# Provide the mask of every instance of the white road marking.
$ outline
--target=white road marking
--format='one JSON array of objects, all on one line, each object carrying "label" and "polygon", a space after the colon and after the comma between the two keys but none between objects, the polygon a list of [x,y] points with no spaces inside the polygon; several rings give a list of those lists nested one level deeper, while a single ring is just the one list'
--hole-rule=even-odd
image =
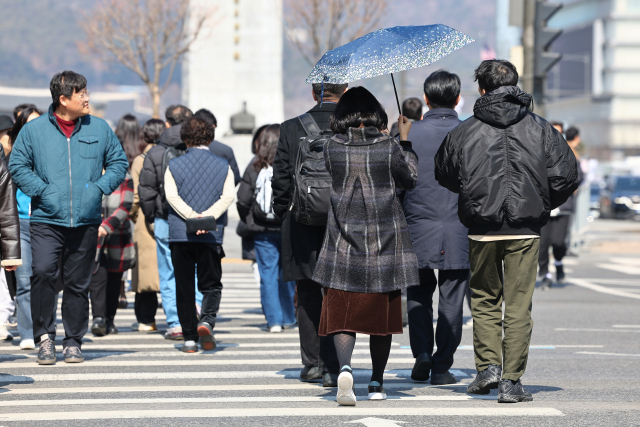
[{"label": "white road marking", "polygon": [[640,275],[640,267],[634,267],[629,265],[607,264],[600,263],[595,266],[602,269],[614,270],[613,271],[624,273],[630,275]]},{"label": "white road marking", "polygon": [[614,328],[640,328],[640,325],[613,325]]},{"label": "white road marking", "polygon": [[[208,385],[200,386],[196,385],[184,386],[137,386],[101,387],[47,388],[28,388],[8,389],[7,395],[22,394],[20,395],[43,394],[115,393],[162,392],[177,392],[182,391],[193,392],[202,391],[206,392],[215,391],[263,391],[267,389],[272,390],[315,390],[326,391],[321,382],[299,382],[290,384],[250,384]],[[426,383],[419,383],[395,382],[389,381],[384,384],[385,389],[402,389],[403,393],[414,389],[448,387],[467,387],[468,383],[459,383],[439,386]],[[353,385],[357,389],[366,389],[369,385],[361,383]]]},{"label": "white road marking", "polygon": [[607,356],[611,356],[630,357],[640,357],[640,354],[630,354],[616,353],[596,352],[576,352],[576,354],[598,355]]},{"label": "white road marking", "polygon": [[[91,359],[85,360],[82,367],[118,367],[137,366],[141,367],[156,366],[217,366],[240,365],[298,365],[300,362],[299,351],[298,357],[292,358],[266,359],[224,359],[212,358],[204,360],[173,360],[169,361],[163,360],[113,360]],[[2,369],[17,368],[23,369],[37,367],[34,360],[28,360],[24,362],[2,362]],[[411,358],[389,358],[388,363],[413,364],[414,360],[411,356]],[[371,361],[370,356],[366,358],[352,358],[352,366],[356,364],[363,364],[370,365]],[[60,368],[67,368],[70,366],[60,359],[57,364],[49,366],[49,369]]]},{"label": "white road marking", "polygon": [[549,416],[564,416],[562,412],[554,408],[534,407],[494,407],[488,408],[431,408],[357,407],[349,408],[333,407],[301,408],[297,407],[285,408],[240,408],[190,409],[110,411],[62,412],[41,411],[36,413],[16,413],[0,415],[0,421],[40,421],[116,419],[147,419],[170,418],[235,418],[258,417],[302,417],[353,416],[461,416],[513,417],[532,416],[544,417]]},{"label": "white road marking", "polygon": [[627,333],[625,332],[636,333],[640,333],[640,330],[628,330],[616,329],[594,328],[555,328],[556,331],[561,331],[584,332],[620,332]]},{"label": "white road marking", "polygon": [[[571,283],[578,286],[590,289],[594,291],[628,298],[640,299],[640,294],[635,294],[619,290],[615,290],[607,287],[594,284],[582,279],[571,279],[570,282]],[[638,269],[638,274],[640,274],[640,269]]]},{"label": "white road marking", "polygon": [[624,286],[640,287],[640,280],[634,279],[611,279],[589,278],[579,278],[581,279],[596,283]]},{"label": "white road marking", "polygon": [[[0,375],[0,384],[5,382],[18,383],[48,381],[97,381],[120,380],[155,380],[178,379],[255,379],[260,378],[283,379],[299,379],[299,369],[272,371],[219,371],[211,372],[207,371],[191,372],[134,372],[112,373],[79,373],[49,374],[35,374],[26,376],[14,375]],[[387,370],[383,378],[387,379],[402,379],[410,377],[411,369]],[[356,369],[352,372],[355,378],[369,379],[371,375],[371,369]],[[46,370],[50,366],[43,368]]]},{"label": "white road marking", "polygon": [[[334,401],[337,399],[332,395],[325,396],[281,396],[259,397],[233,397],[179,398],[123,398],[99,399],[95,398],[89,399],[72,399],[44,400],[0,401],[0,407],[76,405],[109,405],[132,404],[145,404],[143,405],[165,403],[169,404],[192,403],[251,403],[274,402],[311,402]],[[497,400],[497,396],[458,395],[436,396],[427,395],[417,396],[388,396],[387,400],[400,401],[459,401],[482,400]],[[368,400],[368,396],[358,396],[357,400],[364,401]]]}]

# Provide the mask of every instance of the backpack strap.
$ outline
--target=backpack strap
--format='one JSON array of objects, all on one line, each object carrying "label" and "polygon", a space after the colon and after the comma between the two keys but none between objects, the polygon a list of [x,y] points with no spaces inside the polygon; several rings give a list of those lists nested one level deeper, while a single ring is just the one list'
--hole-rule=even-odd
[{"label": "backpack strap", "polygon": [[313,118],[310,113],[305,113],[297,117],[301,124],[307,135],[307,136],[314,135],[320,135],[322,132],[316,122]]}]

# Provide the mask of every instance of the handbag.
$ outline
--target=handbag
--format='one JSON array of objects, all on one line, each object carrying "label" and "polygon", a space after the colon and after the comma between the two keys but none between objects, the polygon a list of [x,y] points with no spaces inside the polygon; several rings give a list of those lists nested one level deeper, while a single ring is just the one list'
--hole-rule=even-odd
[{"label": "handbag", "polygon": [[217,225],[215,217],[202,217],[198,218],[186,219],[186,223],[187,233],[195,233],[200,230],[211,231],[217,231]]}]

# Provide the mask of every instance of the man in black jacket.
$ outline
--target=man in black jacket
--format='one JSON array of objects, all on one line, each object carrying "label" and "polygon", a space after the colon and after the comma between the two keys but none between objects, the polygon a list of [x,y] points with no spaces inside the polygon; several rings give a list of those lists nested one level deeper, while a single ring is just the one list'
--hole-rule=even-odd
[{"label": "man in black jacket", "polygon": [[192,117],[193,113],[187,107],[180,105],[172,105],[166,109],[166,123],[167,129],[162,133],[159,143],[147,152],[140,175],[140,181],[138,191],[140,199],[140,206],[147,221],[152,222],[157,246],[157,254],[160,283],[160,291],[168,328],[165,334],[166,339],[181,340],[183,336],[177,313],[176,298],[175,278],[169,245],[169,230],[168,221],[169,205],[164,194],[164,181],[163,158],[165,151],[169,146],[181,150],[186,150],[186,146],[179,137],[182,124]]},{"label": "man in black jacket", "polygon": [[[458,380],[449,371],[453,364],[453,357],[462,338],[463,302],[469,283],[469,265],[467,229],[461,224],[457,216],[458,206],[457,195],[438,185],[434,177],[434,165],[431,161],[447,134],[461,123],[454,108],[459,103],[461,82],[458,76],[442,69],[431,74],[424,83],[424,98],[429,108],[422,120],[414,122],[408,137],[420,161],[418,165],[418,180],[415,188],[404,193],[403,208],[409,228],[414,251],[418,257],[420,286],[408,287],[407,292],[407,302],[410,342],[413,355],[416,359],[411,378],[416,381],[427,381],[431,372],[431,383],[435,385],[453,384]],[[433,296],[437,286],[439,290],[438,319],[435,340],[438,349],[434,354]],[[437,280],[434,270],[438,270]]]},{"label": "man in black jacket", "polygon": [[[294,220],[289,211],[293,188],[292,182],[300,139],[307,136],[298,117],[285,121],[281,126],[281,134],[274,161],[272,182],[274,211],[282,220],[282,257],[284,281],[296,281],[298,297],[297,302],[299,330],[303,368],[300,375],[301,380],[310,381],[322,378],[324,387],[335,387],[339,370],[336,352],[332,337],[317,337],[323,298],[321,286],[312,279],[317,259],[324,239],[325,227],[308,226]],[[321,84],[313,84],[312,95],[317,105],[308,111],[322,130],[329,129],[329,119],[335,109],[336,104],[347,88],[347,84],[324,84],[324,92]]]},{"label": "man in black jacket", "polygon": [[[469,257],[471,272],[472,307],[475,357],[478,374],[468,388],[468,393],[485,394],[498,387],[498,402],[532,401],[532,395],[522,385],[520,378],[525,372],[533,323],[531,318],[532,296],[535,285],[541,227],[548,221],[551,210],[565,202],[578,185],[576,159],[562,135],[549,123],[530,111],[532,96],[517,88],[518,74],[513,64],[503,60],[489,60],[482,62],[474,72],[481,96],[474,105],[474,115],[449,133],[435,157],[435,174],[439,184],[459,194],[459,219],[469,230]],[[505,303],[504,321],[502,315],[503,298]]]}]

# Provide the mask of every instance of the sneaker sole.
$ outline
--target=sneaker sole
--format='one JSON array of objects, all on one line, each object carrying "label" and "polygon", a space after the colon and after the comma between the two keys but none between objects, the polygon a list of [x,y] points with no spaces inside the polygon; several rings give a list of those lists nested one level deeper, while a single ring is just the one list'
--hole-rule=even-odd
[{"label": "sneaker sole", "polygon": [[181,350],[182,352],[187,353],[197,353],[197,349],[192,349],[188,350]]},{"label": "sneaker sole", "polygon": [[182,335],[170,337],[165,335],[165,339],[170,340],[184,340],[184,337]]},{"label": "sneaker sole", "polygon": [[368,396],[368,400],[386,400],[387,398],[387,397],[386,393],[369,393]]},{"label": "sneaker sole", "polygon": [[49,359],[41,360],[43,359],[38,359],[37,361],[39,365],[55,365],[56,363],[56,359]]},{"label": "sneaker sole", "polygon": [[511,403],[528,402],[533,401],[533,397],[523,396],[513,396],[501,394],[499,394],[498,397],[498,403]]},{"label": "sneaker sole", "polygon": [[427,360],[418,365],[413,368],[411,375],[411,379],[415,381],[423,382],[428,380],[430,375],[430,371],[432,367],[432,361]]},{"label": "sneaker sole", "polygon": [[199,326],[197,330],[200,340],[201,347],[205,350],[208,351],[215,349],[217,345],[214,339],[212,334],[206,326]]},{"label": "sneaker sole", "polygon": [[65,358],[64,362],[67,363],[80,363],[84,362],[84,358]]},{"label": "sneaker sole", "polygon": [[356,406],[356,397],[353,391],[353,379],[352,375],[347,372],[344,372],[339,375],[337,382],[338,384],[338,388],[336,400],[340,405],[345,406]]},{"label": "sneaker sole", "polygon": [[467,393],[471,394],[475,394],[484,395],[489,394],[491,390],[497,389],[499,384],[499,379],[489,381],[486,380],[479,384],[473,389],[468,386]]}]

